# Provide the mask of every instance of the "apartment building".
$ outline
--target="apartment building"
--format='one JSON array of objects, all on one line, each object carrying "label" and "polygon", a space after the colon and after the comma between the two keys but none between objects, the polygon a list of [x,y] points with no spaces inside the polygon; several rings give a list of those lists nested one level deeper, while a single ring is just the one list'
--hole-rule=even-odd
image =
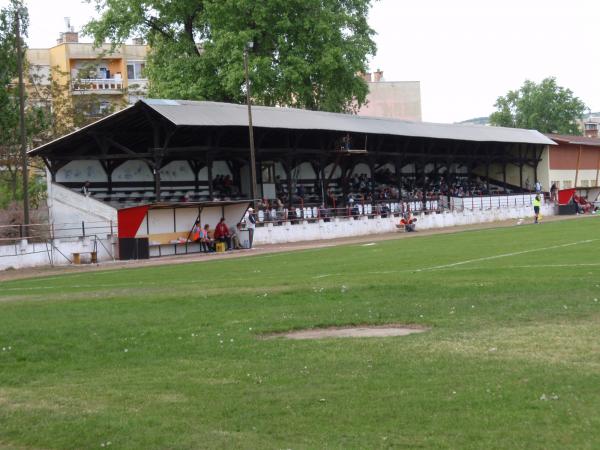
[{"label": "apartment building", "polygon": [[386,81],[383,77],[383,71],[378,70],[374,72],[363,74],[363,78],[367,82],[369,89],[369,93],[367,96],[367,102],[358,112],[358,116],[379,117],[383,117],[418,122],[422,121],[420,81]]},{"label": "apartment building", "polygon": [[40,86],[48,86],[51,72],[56,82],[63,86],[71,99],[76,103],[77,97],[95,95],[98,101],[94,102],[96,109],[90,114],[100,116],[110,109],[118,108],[123,104],[132,103],[146,94],[147,81],[144,72],[148,47],[138,40],[131,44],[124,44],[114,49],[107,43],[98,48],[91,43],[79,43],[79,34],[71,29],[61,33],[56,45],[50,48],[32,48],[27,50],[27,57],[30,67],[30,74]]}]

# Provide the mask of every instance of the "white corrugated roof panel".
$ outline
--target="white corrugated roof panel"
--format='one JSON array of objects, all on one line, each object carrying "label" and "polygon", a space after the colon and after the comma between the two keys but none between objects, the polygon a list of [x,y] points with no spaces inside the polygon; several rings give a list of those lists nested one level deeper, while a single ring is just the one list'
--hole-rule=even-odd
[{"label": "white corrugated roof panel", "polygon": [[[253,125],[257,127],[291,129],[330,130],[344,132],[382,134],[412,137],[487,142],[503,142],[554,145],[552,140],[535,130],[472,125],[427,123],[423,122],[410,122],[393,119],[366,117],[346,114],[312,111],[290,108],[252,106]],[[177,126],[248,126],[247,106],[225,103],[178,100],[161,100],[147,99],[142,101]]]}]

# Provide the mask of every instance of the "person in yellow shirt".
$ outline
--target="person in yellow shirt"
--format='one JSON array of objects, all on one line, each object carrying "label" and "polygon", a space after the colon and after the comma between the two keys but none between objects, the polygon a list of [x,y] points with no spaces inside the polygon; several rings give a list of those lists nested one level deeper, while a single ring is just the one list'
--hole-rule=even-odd
[{"label": "person in yellow shirt", "polygon": [[534,199],[532,203],[533,203],[534,213],[534,223],[538,224],[541,217],[540,213],[541,201],[540,196],[541,195],[537,194]]}]

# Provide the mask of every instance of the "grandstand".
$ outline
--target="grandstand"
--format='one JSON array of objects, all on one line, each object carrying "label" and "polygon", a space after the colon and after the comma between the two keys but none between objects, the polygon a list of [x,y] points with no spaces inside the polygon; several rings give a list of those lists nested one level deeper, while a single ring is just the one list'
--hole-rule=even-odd
[{"label": "grandstand", "polygon": [[[253,107],[259,192],[265,198],[284,197],[287,203],[293,203],[299,191],[305,202],[321,203],[331,198],[343,202],[356,188],[352,183],[353,175],[362,175],[372,191],[384,184],[401,194],[406,189],[438,185],[440,177],[469,183],[476,178],[492,183],[499,190],[524,188],[524,177],[537,179],[535,172],[546,145],[553,145],[552,141],[536,131],[476,126],[419,123],[283,108]],[[246,109],[240,105],[206,102],[162,100],[141,100],[135,104],[95,123],[31,151],[29,155],[42,157],[47,167],[52,182],[77,191],[88,180],[93,198],[117,208],[160,201],[199,201],[249,198],[249,149]]]},{"label": "grandstand", "polygon": [[[206,208],[213,204],[248,205],[252,200],[258,208],[258,223],[291,224],[319,218],[326,221],[335,216],[369,217],[397,215],[407,210],[440,212],[460,203],[462,209],[481,210],[499,205],[528,205],[531,197],[523,195],[518,201],[505,196],[526,191],[530,180],[537,180],[537,168],[553,141],[536,131],[482,126],[420,123],[286,108],[253,107],[258,199],[250,199],[250,157],[246,106],[233,104],[171,100],[141,100],[127,108],[63,137],[32,150],[29,154],[43,159],[48,171],[50,216],[52,223],[99,221],[121,222],[117,213],[144,205],[150,215],[170,208],[175,218],[179,214],[194,216],[191,210]],[[188,231],[192,224],[172,222],[156,232],[161,234]],[[477,196],[478,202],[455,200]],[[501,194],[503,199],[489,200]],[[145,222],[153,223],[149,215]]]}]

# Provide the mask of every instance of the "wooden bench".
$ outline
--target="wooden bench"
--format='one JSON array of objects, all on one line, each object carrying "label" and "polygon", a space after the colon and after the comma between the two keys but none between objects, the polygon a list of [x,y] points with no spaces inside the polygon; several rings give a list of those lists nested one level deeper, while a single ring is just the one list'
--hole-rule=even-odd
[{"label": "wooden bench", "polygon": [[[190,231],[186,232],[178,232],[162,233],[150,234],[144,237],[148,238],[150,246],[167,245],[168,244],[173,245],[184,244],[189,243],[185,241],[188,237],[191,238]],[[180,238],[184,239],[184,241],[179,241]],[[176,240],[178,242],[172,242]]]},{"label": "wooden bench", "polygon": [[95,251],[90,251],[86,252],[73,252],[72,254],[72,258],[73,264],[77,264],[77,265],[81,264],[81,255],[84,254],[90,254],[90,263],[94,264],[97,263],[97,252]]}]

